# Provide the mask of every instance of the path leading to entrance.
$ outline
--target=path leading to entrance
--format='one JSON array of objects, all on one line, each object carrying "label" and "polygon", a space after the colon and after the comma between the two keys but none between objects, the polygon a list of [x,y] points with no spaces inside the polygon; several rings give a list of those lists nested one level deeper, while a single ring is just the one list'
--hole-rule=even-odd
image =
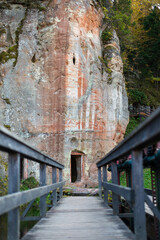
[{"label": "path leading to entrance", "polygon": [[78,240],[82,239],[91,240],[125,240],[134,239],[133,235],[123,222],[116,216],[112,215],[112,209],[104,206],[103,202],[97,197],[66,197],[68,198],[63,198],[56,208],[54,210],[53,208],[48,212],[46,217],[41,219],[29,233],[21,239],[24,240],[55,240],[59,239],[60,240],[73,239]]}]

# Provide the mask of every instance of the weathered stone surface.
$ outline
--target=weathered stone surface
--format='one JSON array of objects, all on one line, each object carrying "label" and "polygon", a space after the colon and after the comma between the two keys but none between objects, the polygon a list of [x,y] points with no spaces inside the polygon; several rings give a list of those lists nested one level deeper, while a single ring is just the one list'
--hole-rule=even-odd
[{"label": "weathered stone surface", "polygon": [[[118,39],[115,32],[109,45],[111,46],[108,51],[110,58],[109,67],[112,71],[112,74],[106,72],[101,61],[103,47],[101,41],[102,24],[103,14],[101,9],[95,2],[87,0],[52,0],[48,6],[48,1],[42,3],[47,7],[45,11],[25,7],[19,4],[12,4],[10,9],[0,10],[0,30],[0,91],[1,95],[0,102],[0,122],[4,125],[36,147],[54,158],[65,165],[64,177],[70,182],[71,176],[71,156],[72,152],[76,152],[81,158],[81,182],[76,184],[80,186],[90,186],[97,185],[97,173],[96,162],[122,139],[128,120],[127,99],[123,74],[123,66],[120,54]],[[8,59],[2,57],[2,52],[5,52]],[[38,172],[38,166],[32,171]]]}]

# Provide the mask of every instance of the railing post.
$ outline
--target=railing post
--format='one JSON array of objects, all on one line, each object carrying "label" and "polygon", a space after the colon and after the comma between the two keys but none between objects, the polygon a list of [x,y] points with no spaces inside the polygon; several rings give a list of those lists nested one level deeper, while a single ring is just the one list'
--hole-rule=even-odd
[{"label": "railing post", "polygon": [[[127,187],[128,187],[132,188],[132,176],[131,169],[127,169],[126,172],[126,179]],[[130,218],[129,221],[130,229],[134,229],[134,223],[133,218]],[[131,207],[129,206],[128,208],[131,213],[133,213],[133,211]]]},{"label": "railing post", "polygon": [[144,198],[144,194],[143,175],[143,158],[142,151],[133,151],[132,154],[132,183],[135,194],[134,213],[134,227],[135,239],[137,240],[142,239],[140,240],[145,240],[147,239],[146,234],[146,219],[145,215]]},{"label": "railing post", "polygon": [[[104,165],[103,168],[103,181],[106,182],[107,182],[107,174],[106,165]],[[104,200],[105,204],[108,204],[108,191],[105,187],[104,189]]]},{"label": "railing post", "polygon": [[[8,194],[10,194],[18,192],[20,189],[20,154],[16,153],[11,153],[9,154],[8,171]],[[20,232],[19,227],[20,229],[20,222],[19,211],[19,207],[13,210],[8,213],[8,240],[18,240],[19,238]]]},{"label": "railing post", "polygon": [[[119,196],[116,194],[112,192],[112,199],[113,209],[113,213],[114,215],[118,215],[119,213]],[[118,186],[118,175],[117,166],[116,162],[112,162],[111,164],[112,174],[112,182],[113,184],[117,184]]]},{"label": "railing post", "polygon": [[[62,182],[63,178],[62,173],[62,169],[59,169],[59,182]],[[63,194],[63,187],[61,187],[59,188],[60,194],[60,198],[62,198]]]},{"label": "railing post", "polygon": [[[54,167],[52,167],[52,182],[53,184],[57,182],[57,169]],[[56,206],[57,202],[57,190],[55,189],[52,194],[53,202],[53,206]]]},{"label": "railing post", "polygon": [[[45,186],[46,184],[46,164],[42,163],[40,165],[40,186]],[[46,195],[45,195],[41,197],[40,200],[40,216],[43,217],[46,215],[46,206],[47,208],[46,201]]]},{"label": "railing post", "polygon": [[98,177],[99,191],[99,197],[102,198],[102,182],[101,171],[101,167],[99,167],[98,170]]}]

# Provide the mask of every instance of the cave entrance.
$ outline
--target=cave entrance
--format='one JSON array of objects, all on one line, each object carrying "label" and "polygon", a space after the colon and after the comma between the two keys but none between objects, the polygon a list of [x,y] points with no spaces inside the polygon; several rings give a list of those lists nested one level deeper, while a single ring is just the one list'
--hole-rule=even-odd
[{"label": "cave entrance", "polygon": [[81,181],[81,156],[82,158],[81,154],[72,154],[71,157],[71,182],[74,183],[74,182]]}]

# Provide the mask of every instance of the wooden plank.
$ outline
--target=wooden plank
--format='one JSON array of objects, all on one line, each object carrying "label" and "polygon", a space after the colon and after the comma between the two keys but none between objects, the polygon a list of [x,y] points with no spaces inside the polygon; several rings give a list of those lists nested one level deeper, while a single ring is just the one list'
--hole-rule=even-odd
[{"label": "wooden plank", "polygon": [[[63,176],[62,175],[62,171],[63,170],[59,169],[59,182],[62,182]],[[63,190],[61,186],[59,189],[60,193],[60,198],[62,198],[63,194]]]},{"label": "wooden plank", "polygon": [[[103,182],[107,182],[107,173],[106,166],[107,165],[103,166]],[[106,188],[104,188],[104,200],[105,204],[108,204],[108,189]]]},{"label": "wooden plank", "polygon": [[21,220],[22,222],[24,218],[30,209],[35,200],[32,200],[28,205],[24,211],[21,216]]},{"label": "wooden plank", "polygon": [[41,217],[35,216],[29,216],[25,217],[21,220],[24,221],[38,221],[42,218]]},{"label": "wooden plank", "polygon": [[156,206],[155,207],[153,203],[147,195],[148,194],[144,193],[145,201],[156,217],[160,222],[160,212]]},{"label": "wooden plank", "polygon": [[[117,215],[119,214],[119,196],[114,192],[112,192],[112,199],[113,209],[113,213]],[[118,172],[116,162],[112,162],[111,164],[112,176],[112,183],[118,185]]]},{"label": "wooden plank", "polygon": [[[57,179],[57,169],[54,167],[52,167],[52,182],[53,184],[56,183]],[[58,205],[57,204],[57,190],[54,190],[52,194],[53,207],[54,206]]]},{"label": "wooden plank", "polygon": [[65,182],[65,181],[63,182],[54,184],[45,186],[43,187],[36,188],[29,190],[21,192],[10,194],[3,197],[0,197],[0,215],[1,215],[10,211],[25,203],[29,202],[50,192],[62,186],[64,186]]},{"label": "wooden plank", "polygon": [[21,154],[21,157],[27,158],[40,163],[44,163],[51,166],[56,167],[60,169],[63,169],[64,167],[63,165],[55,161],[55,160],[35,149],[31,146],[13,134],[5,128],[4,127],[0,127],[0,150],[7,152],[16,152]]},{"label": "wooden plank", "polygon": [[[20,154],[15,153],[11,153],[9,154],[8,163],[8,193],[12,195],[12,194],[20,191]],[[20,229],[19,230],[20,222],[19,211],[19,207],[17,206],[18,207],[8,213],[8,240],[17,240],[19,239]]]},{"label": "wooden plank", "polygon": [[133,151],[132,154],[132,183],[134,191],[135,196],[134,211],[134,225],[135,239],[137,240],[142,239],[140,240],[145,240],[147,239],[146,232],[146,220],[145,213],[144,198],[144,194],[143,175],[143,158],[142,151]]},{"label": "wooden plank", "polygon": [[133,240],[134,238],[133,234],[121,220],[121,219],[113,215],[113,212],[111,208],[107,207],[103,204],[103,201],[96,197],[68,197],[64,198],[58,203],[56,208],[52,209],[47,213],[46,217],[41,219],[39,223],[34,226],[32,230],[27,233],[21,240],[39,240],[43,239],[48,240],[65,240],[70,239],[81,240],[79,239],[100,240]]}]

